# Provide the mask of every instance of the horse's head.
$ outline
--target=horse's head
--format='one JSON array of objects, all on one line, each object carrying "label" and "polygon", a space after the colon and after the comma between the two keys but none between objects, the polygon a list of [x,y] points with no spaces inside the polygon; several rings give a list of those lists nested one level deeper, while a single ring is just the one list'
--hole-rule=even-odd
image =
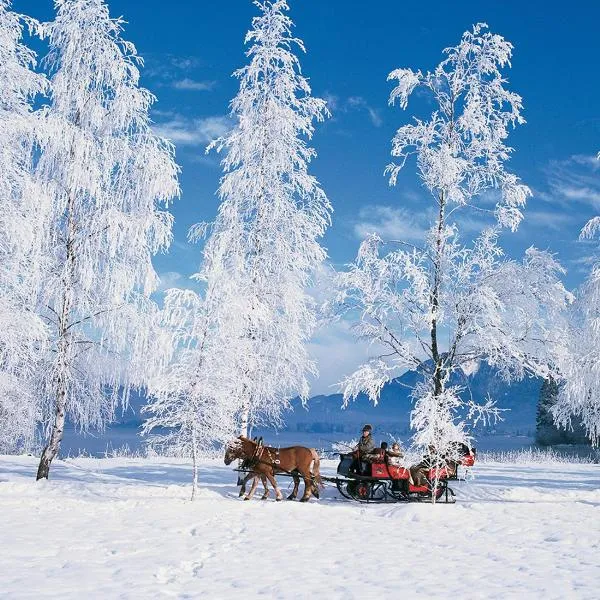
[{"label": "horse's head", "polygon": [[225,455],[224,459],[225,465],[228,465],[235,460],[245,458],[246,454],[241,436],[233,440],[228,443],[226,447]]}]

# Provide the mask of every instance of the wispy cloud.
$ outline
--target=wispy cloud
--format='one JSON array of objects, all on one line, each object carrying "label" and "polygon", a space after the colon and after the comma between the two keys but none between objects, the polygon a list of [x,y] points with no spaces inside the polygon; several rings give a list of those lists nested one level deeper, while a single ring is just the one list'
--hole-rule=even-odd
[{"label": "wispy cloud", "polygon": [[330,111],[334,113],[338,110],[340,102],[340,98],[337,96],[329,92],[325,92],[323,95],[323,99],[327,102],[327,106]]},{"label": "wispy cloud", "polygon": [[171,288],[180,286],[183,277],[180,272],[171,271],[167,271],[169,272],[160,273],[159,276],[160,283],[157,291],[161,292]]},{"label": "wispy cloud", "polygon": [[573,155],[569,159],[552,161],[546,169],[548,190],[536,190],[536,195],[547,202],[571,207],[574,202],[585,204],[592,207],[596,210],[600,210],[600,178],[598,174],[600,167],[600,162],[595,156],[581,155]]},{"label": "wispy cloud", "polygon": [[372,124],[376,127],[380,127],[383,122],[378,110],[371,106],[363,96],[353,96],[346,98],[342,98],[329,92],[324,95],[324,99],[327,101],[328,107],[334,117],[339,114],[354,112],[364,112],[369,118]]},{"label": "wispy cloud", "polygon": [[195,56],[184,56],[171,54],[157,53],[149,53],[145,58],[145,68],[144,73],[150,77],[169,78],[173,78],[176,74],[187,73],[200,67],[201,63],[200,59]]},{"label": "wispy cloud", "polygon": [[161,87],[170,87],[178,90],[193,91],[212,91],[216,86],[218,82],[211,80],[206,80],[194,77],[202,66],[202,62],[199,58],[192,56],[180,56],[169,54],[150,54],[147,59],[147,66],[145,70],[145,75],[152,78],[156,86]]},{"label": "wispy cloud", "polygon": [[376,127],[380,127],[383,122],[380,116],[378,111],[368,104],[364,97],[358,96],[353,96],[347,99],[347,106],[352,109],[358,110],[362,110],[366,111],[372,123]]},{"label": "wispy cloud", "polygon": [[179,90],[200,91],[210,91],[215,88],[216,82],[214,81],[198,81],[188,78],[182,78],[184,79],[177,80],[172,83],[172,87]]},{"label": "wispy cloud", "polygon": [[173,288],[186,289],[193,290],[197,292],[202,292],[203,288],[203,284],[189,275],[174,271],[168,271],[159,273],[159,285],[157,289],[158,294]]},{"label": "wispy cloud", "polygon": [[368,357],[368,344],[358,344],[352,332],[351,323],[345,320],[330,321],[319,330],[308,346],[309,354],[319,367],[319,376],[311,384],[311,394],[331,394],[339,392],[339,383],[344,377],[349,375],[357,369]]},{"label": "wispy cloud", "polygon": [[199,146],[207,144],[214,139],[224,135],[231,129],[232,125],[231,120],[226,116],[215,116],[204,118],[191,118],[178,114],[170,114],[168,118],[159,122],[154,125],[154,129],[156,133],[170,140],[177,145],[184,146]]},{"label": "wispy cloud", "polygon": [[386,241],[395,240],[401,240],[412,241],[423,240],[429,226],[429,217],[424,213],[419,213],[403,208],[396,208],[384,205],[368,205],[361,208],[358,216],[358,220],[354,225],[354,233],[357,238],[362,239],[375,232]]},{"label": "wispy cloud", "polygon": [[525,209],[525,224],[555,231],[559,231],[564,229],[565,225],[569,225],[576,224],[578,219],[572,214],[567,214],[563,211],[560,212],[547,210],[529,210]]},{"label": "wispy cloud", "polygon": [[583,165],[589,168],[593,171],[600,171],[600,163],[599,156],[595,155],[574,155],[570,158],[572,162]]}]

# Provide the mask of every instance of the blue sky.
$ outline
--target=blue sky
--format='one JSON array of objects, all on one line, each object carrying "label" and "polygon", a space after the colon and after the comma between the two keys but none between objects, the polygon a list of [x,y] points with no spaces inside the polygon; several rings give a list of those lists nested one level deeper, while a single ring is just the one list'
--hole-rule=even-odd
[{"label": "blue sky", "polygon": [[[297,35],[303,39],[309,52],[301,58],[304,72],[310,79],[314,94],[328,99],[334,117],[318,127],[313,143],[319,154],[312,167],[334,205],[334,222],[324,241],[336,268],[352,260],[363,234],[374,229],[388,236],[413,235],[427,226],[426,197],[415,175],[414,164],[408,166],[392,189],[383,175],[395,130],[413,115],[386,104],[392,85],[386,81],[388,72],[397,67],[432,69],[439,63],[443,47],[457,44],[463,31],[481,20],[514,44],[513,68],[506,72],[510,88],[523,96],[527,124],[515,130],[509,141],[515,150],[510,166],[535,192],[518,233],[503,235],[502,243],[510,256],[519,257],[530,244],[555,252],[568,271],[567,285],[574,288],[585,275],[595,244],[577,241],[579,230],[590,217],[600,213],[600,166],[593,158],[600,149],[599,70],[596,65],[600,54],[600,3],[575,0],[567,5],[550,0],[509,1],[409,2],[378,0],[369,4],[355,0],[289,0]],[[172,208],[176,221],[174,246],[168,255],[157,257],[155,264],[166,285],[187,285],[186,278],[198,268],[200,249],[186,243],[186,232],[193,223],[213,218],[217,208],[216,190],[220,174],[218,157],[204,155],[205,144],[228,127],[228,104],[238,89],[231,73],[245,63],[243,38],[256,11],[250,0],[171,0],[110,0],[111,15],[126,18],[125,38],[135,43],[146,62],[142,83],[159,97],[152,116],[162,132],[170,135],[177,144],[177,159],[182,168],[182,195]],[[365,351],[350,343],[347,330],[339,326],[320,333],[312,349],[323,373],[314,391],[323,391],[360,360]],[[51,0],[14,0],[14,9],[42,19],[52,18]]]}]

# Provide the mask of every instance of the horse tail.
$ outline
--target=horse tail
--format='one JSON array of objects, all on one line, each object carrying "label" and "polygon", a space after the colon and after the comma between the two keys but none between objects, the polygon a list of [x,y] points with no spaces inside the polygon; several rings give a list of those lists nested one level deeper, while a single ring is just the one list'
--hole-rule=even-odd
[{"label": "horse tail", "polygon": [[320,473],[320,460],[319,456],[317,452],[314,448],[311,448],[312,461],[311,470],[313,480],[315,484],[320,487],[323,487],[322,479]]}]

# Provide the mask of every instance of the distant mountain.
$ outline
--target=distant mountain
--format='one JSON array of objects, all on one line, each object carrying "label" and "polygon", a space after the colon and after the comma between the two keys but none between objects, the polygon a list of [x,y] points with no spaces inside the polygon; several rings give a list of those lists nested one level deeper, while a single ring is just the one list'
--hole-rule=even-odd
[{"label": "distant mountain", "polygon": [[[320,433],[356,433],[364,423],[370,423],[380,430],[405,436],[410,430],[409,424],[412,407],[410,392],[419,375],[416,371],[410,371],[384,385],[377,407],[362,393],[344,409],[342,394],[320,395],[310,398],[305,409],[298,399],[293,402],[293,410],[285,414],[284,418],[286,430]],[[485,432],[491,434],[518,434],[532,436],[535,431],[537,403],[542,380],[538,378],[528,378],[509,384],[502,380],[495,369],[483,363],[475,374],[468,376],[456,377],[452,383],[464,386],[466,395],[470,395],[476,402],[483,402],[488,395],[495,399],[499,408],[506,409],[502,414],[503,420],[492,427],[485,428]]]},{"label": "distant mountain", "polygon": [[[293,410],[284,414],[285,430],[315,433],[356,433],[364,423],[370,423],[380,430],[401,435],[408,434],[411,408],[410,390],[420,375],[414,371],[410,371],[384,385],[377,407],[363,393],[343,410],[342,394],[320,395],[311,397],[305,409],[298,398],[292,401]],[[456,377],[452,383],[465,386],[465,394],[471,394],[474,400],[480,402],[489,394],[502,409],[508,409],[503,414],[503,421],[484,432],[494,434],[519,434],[533,436],[535,431],[537,403],[542,380],[538,378],[527,378],[509,385],[500,378],[494,368],[482,362],[476,373],[468,377]],[[116,425],[136,425],[144,421],[140,411],[146,402],[144,395],[132,393],[129,409],[122,413],[118,413]]]}]

